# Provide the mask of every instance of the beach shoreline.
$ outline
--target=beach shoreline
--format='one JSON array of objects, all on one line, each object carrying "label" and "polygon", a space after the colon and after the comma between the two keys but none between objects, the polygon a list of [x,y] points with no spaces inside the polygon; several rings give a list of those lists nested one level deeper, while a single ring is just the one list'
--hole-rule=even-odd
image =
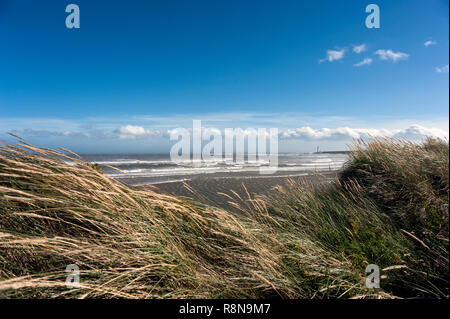
[{"label": "beach shoreline", "polygon": [[228,210],[235,210],[235,207],[229,204],[230,199],[223,194],[232,195],[232,190],[244,198],[248,197],[245,191],[243,185],[248,192],[252,197],[264,195],[269,196],[275,194],[276,190],[274,188],[277,186],[284,186],[289,179],[299,182],[307,182],[314,185],[334,181],[340,174],[341,170],[335,170],[316,173],[312,173],[298,172],[297,174],[269,176],[271,175],[260,175],[256,174],[252,176],[240,176],[236,174],[229,176],[215,176],[199,175],[191,178],[185,181],[178,181],[158,183],[139,186],[145,188],[151,188],[163,193],[188,198]]}]

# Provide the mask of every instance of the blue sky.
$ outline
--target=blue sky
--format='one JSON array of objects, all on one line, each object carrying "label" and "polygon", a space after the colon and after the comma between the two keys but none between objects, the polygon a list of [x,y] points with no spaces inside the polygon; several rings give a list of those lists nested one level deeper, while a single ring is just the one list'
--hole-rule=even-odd
[{"label": "blue sky", "polygon": [[[206,127],[278,127],[284,134],[283,151],[311,151],[319,144],[328,149],[342,149],[350,139],[368,131],[393,136],[414,137],[424,135],[448,136],[449,78],[448,74],[449,36],[448,1],[431,0],[425,1],[251,1],[103,1],[99,0],[49,1],[0,0],[0,137],[5,138],[5,131],[12,131],[39,145],[69,147],[79,152],[158,152],[168,150],[167,130],[177,127],[191,127],[193,119],[200,119]],[[375,2],[381,10],[381,29],[365,28],[365,6]],[[81,29],[67,29],[65,8],[70,2],[80,6]]]}]

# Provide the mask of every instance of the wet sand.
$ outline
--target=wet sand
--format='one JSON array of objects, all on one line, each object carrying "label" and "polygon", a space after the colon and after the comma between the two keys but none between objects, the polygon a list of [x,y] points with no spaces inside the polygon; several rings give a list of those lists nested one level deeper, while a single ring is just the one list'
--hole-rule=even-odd
[{"label": "wet sand", "polygon": [[[241,176],[237,175],[216,177],[203,175],[197,176],[186,182],[175,182],[155,184],[150,185],[165,193],[191,198],[205,203],[231,210],[236,210],[226,202],[230,200],[225,196],[217,193],[222,193],[231,194],[230,190],[235,190],[242,198],[247,198],[244,190],[242,184],[244,184],[251,196],[260,195],[266,195],[277,194],[273,188],[278,185],[285,185],[288,178],[296,181],[301,180],[305,180],[314,184],[317,183],[329,182],[335,179],[339,173],[338,171],[331,171],[318,174],[312,174],[298,173],[298,175],[282,176],[259,175],[249,176]],[[183,184],[185,183],[194,190],[194,194]]]}]

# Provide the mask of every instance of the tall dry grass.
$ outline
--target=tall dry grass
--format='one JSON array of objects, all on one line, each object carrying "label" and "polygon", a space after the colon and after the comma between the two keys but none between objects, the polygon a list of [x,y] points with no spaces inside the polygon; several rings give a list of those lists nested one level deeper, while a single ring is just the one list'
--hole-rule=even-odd
[{"label": "tall dry grass", "polygon": [[[67,150],[57,151],[33,146],[20,139],[15,145],[7,144],[0,152],[0,296],[8,298],[247,298],[390,298],[396,296],[448,297],[448,279],[448,265],[438,258],[438,266],[429,268],[433,258],[448,256],[448,237],[444,231],[448,224],[448,179],[443,178],[446,164],[448,173],[448,145],[430,141],[424,146],[386,141],[377,141],[367,145],[356,145],[341,180],[317,186],[291,181],[270,197],[252,197],[248,192],[224,194],[242,214],[236,214],[196,202],[160,194],[148,189],[130,187],[109,178],[98,169]],[[425,217],[422,229],[410,221],[408,216],[409,206],[420,210],[426,203],[426,208],[435,206],[443,220],[431,224],[436,243],[430,242],[427,236],[419,232],[429,228]],[[364,286],[365,266],[370,263],[378,264],[383,270],[382,290],[368,290]],[[428,196],[405,198],[409,193],[401,185],[418,174],[413,181],[427,184],[419,187],[433,190]],[[78,265],[81,272],[79,288],[67,289],[65,268],[70,264]],[[434,172],[428,176],[420,163],[402,160],[414,151],[430,164],[426,172]],[[379,187],[395,187],[376,191],[373,182]],[[393,157],[395,147],[404,147]],[[405,173],[392,173],[403,168]],[[394,202],[384,202],[385,196]],[[391,160],[403,161],[392,165]]]},{"label": "tall dry grass", "polygon": [[[280,297],[284,298],[309,297],[311,293],[298,284],[283,261],[286,248],[269,216],[237,216],[220,209],[145,190],[129,187],[109,178],[96,168],[66,150],[60,151],[35,147],[21,140],[14,145],[8,145],[0,151],[0,295],[4,297],[151,298],[202,298],[231,297],[235,298]],[[305,267],[311,270],[312,276],[325,276],[329,268],[346,267],[345,263],[316,257],[317,250],[303,253]],[[78,265],[81,272],[81,287],[77,289],[65,288],[66,268],[70,263]],[[305,248],[315,244],[305,240]],[[320,267],[314,267],[317,259]],[[325,280],[323,288],[329,284]]]},{"label": "tall dry grass", "polygon": [[[238,219],[222,210],[155,193],[154,191],[132,188],[110,179],[95,167],[80,160],[76,155],[33,146],[22,141],[16,145],[9,145],[2,149],[0,157],[0,295],[8,297],[112,297],[135,298],[231,297],[298,296],[280,272],[279,259],[280,242],[262,235],[265,228],[252,226],[250,220]],[[69,264],[79,265],[81,272],[81,288],[69,290],[65,288],[65,267]]]}]

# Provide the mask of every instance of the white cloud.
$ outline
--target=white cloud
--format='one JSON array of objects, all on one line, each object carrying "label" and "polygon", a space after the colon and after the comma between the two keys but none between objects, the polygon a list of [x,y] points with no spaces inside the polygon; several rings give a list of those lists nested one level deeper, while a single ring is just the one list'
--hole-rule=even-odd
[{"label": "white cloud", "polygon": [[264,128],[268,129],[277,127],[280,133],[279,148],[280,152],[294,152],[315,151],[318,144],[322,149],[335,150],[343,150],[355,138],[363,138],[368,141],[370,136],[388,136],[405,139],[420,140],[427,135],[448,138],[448,116],[421,119],[411,118],[373,115],[367,118],[335,116],[316,113],[257,113],[224,113],[194,114],[182,114],[162,116],[154,116],[144,115],[140,116],[70,120],[49,119],[5,118],[0,119],[0,140],[12,141],[11,137],[5,136],[5,132],[10,131],[37,145],[52,147],[63,146],[76,152],[87,153],[135,152],[164,153],[170,150],[171,144],[169,131],[179,127],[192,132],[192,119],[201,119],[205,132],[222,132],[226,128],[239,129],[245,135],[251,134],[249,128]]},{"label": "white cloud", "polygon": [[441,73],[448,73],[449,71],[449,65],[446,65],[440,68],[438,67],[435,68],[436,72]]},{"label": "white cloud", "polygon": [[436,45],[437,43],[438,42],[431,40],[429,40],[425,42],[424,45],[425,46],[427,47],[432,45]]},{"label": "white cloud", "polygon": [[343,58],[345,54],[345,47],[344,49],[338,50],[328,50],[327,53],[327,57],[318,61],[321,63],[325,61],[331,62],[339,60]]},{"label": "white cloud", "polygon": [[280,134],[280,139],[297,139],[305,141],[320,141],[324,140],[335,141],[350,141],[354,139],[374,137],[390,137],[414,141],[421,140],[428,136],[448,139],[448,133],[442,129],[436,128],[429,128],[418,125],[413,125],[405,129],[386,129],[364,128],[359,128],[341,127],[332,129],[328,128],[314,129],[310,127],[302,127],[285,131]]},{"label": "white cloud", "polygon": [[392,136],[394,138],[410,140],[420,140],[426,137],[436,137],[444,139],[448,139],[449,137],[448,132],[438,128],[433,128],[425,127],[418,125],[414,125],[402,130],[395,130]]},{"label": "white cloud", "polygon": [[357,45],[353,47],[353,51],[358,54],[363,52],[366,51],[367,47],[366,49],[366,44],[360,44],[362,45]]},{"label": "white cloud", "polygon": [[161,133],[158,131],[147,129],[143,127],[139,126],[130,125],[121,126],[121,127],[115,131],[121,139],[133,139],[146,137],[151,136],[161,136]]},{"label": "white cloud", "polygon": [[375,54],[379,56],[382,60],[390,60],[394,62],[396,62],[400,60],[404,60],[408,58],[409,56],[409,54],[401,52],[393,52],[392,50],[388,49],[389,50],[384,50],[380,49],[375,52]]},{"label": "white cloud", "polygon": [[[237,127],[239,128],[228,128],[232,130],[232,134],[246,137],[249,136],[256,136],[258,133],[257,128],[250,128],[244,129]],[[211,127],[201,127],[201,133],[203,137],[207,136],[218,135],[225,136],[225,130]],[[189,134],[193,134],[193,128],[177,128],[173,129],[168,129],[163,135],[164,137],[177,136],[184,133],[184,132],[188,132]],[[265,129],[264,136],[268,137],[270,136],[269,129]]]},{"label": "white cloud", "polygon": [[118,133],[128,135],[146,135],[150,133],[150,131],[149,130],[139,126],[127,125],[125,126],[123,126],[118,129]]},{"label": "white cloud", "polygon": [[354,66],[359,67],[365,65],[369,65],[374,61],[370,58],[365,58],[364,60],[358,63],[354,64]]},{"label": "white cloud", "polygon": [[333,129],[326,128],[318,129],[314,129],[308,126],[285,131],[280,134],[280,138],[285,139],[295,139],[310,140],[333,139],[345,139],[349,138],[351,139],[355,138],[359,138],[359,133],[357,130],[346,127],[339,128]]}]

